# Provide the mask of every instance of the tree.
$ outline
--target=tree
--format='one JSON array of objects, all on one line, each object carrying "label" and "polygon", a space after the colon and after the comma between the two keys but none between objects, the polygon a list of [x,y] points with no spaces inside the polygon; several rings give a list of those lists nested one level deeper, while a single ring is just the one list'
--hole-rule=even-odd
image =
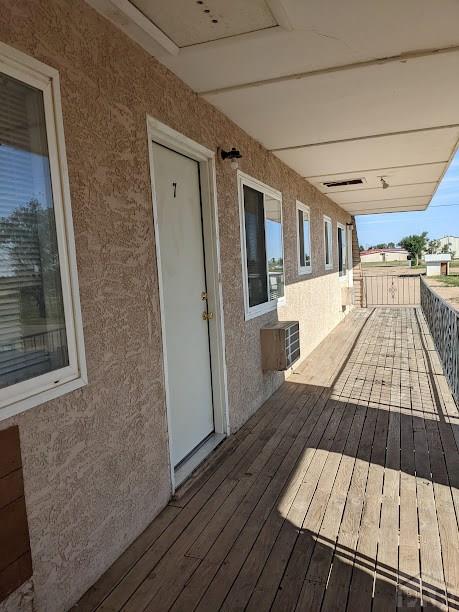
[{"label": "tree", "polygon": [[382,249],[387,248],[387,244],[385,243],[380,243],[376,245],[377,250],[378,249]]},{"label": "tree", "polygon": [[428,232],[423,232],[422,234],[416,235],[417,234],[406,236],[400,240],[400,244],[411,256],[416,261],[416,265],[419,265],[419,260],[426,248],[428,240],[427,238]]},{"label": "tree", "polygon": [[395,248],[395,243],[393,242],[389,242],[387,245],[388,248]]},{"label": "tree", "polygon": [[359,245],[359,251],[361,252],[365,250],[364,246],[363,245]]},{"label": "tree", "polygon": [[434,254],[438,253],[440,246],[440,240],[438,239],[430,239],[432,240],[428,240],[426,251],[429,254]]},{"label": "tree", "polygon": [[12,269],[21,287],[22,294],[29,297],[37,306],[40,318],[46,316],[45,309],[44,282],[48,279],[48,306],[53,298],[54,302],[61,300],[59,295],[52,296],[52,287],[56,287],[56,280],[59,276],[59,266],[58,251],[54,227],[54,210],[48,207],[43,208],[38,200],[33,199],[24,205],[16,208],[7,216],[0,217],[0,248],[10,256]]}]

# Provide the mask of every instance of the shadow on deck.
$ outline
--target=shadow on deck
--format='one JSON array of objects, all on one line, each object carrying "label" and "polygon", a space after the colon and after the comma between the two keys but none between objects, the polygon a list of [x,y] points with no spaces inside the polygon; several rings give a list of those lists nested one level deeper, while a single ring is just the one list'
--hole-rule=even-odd
[{"label": "shadow on deck", "polygon": [[458,412],[442,373],[439,361],[420,308],[382,309],[355,310],[321,344],[302,365],[236,434],[227,440],[178,492],[161,514],[83,597],[74,610],[125,611],[135,612],[241,610],[359,611],[409,609],[459,609],[459,499]]}]

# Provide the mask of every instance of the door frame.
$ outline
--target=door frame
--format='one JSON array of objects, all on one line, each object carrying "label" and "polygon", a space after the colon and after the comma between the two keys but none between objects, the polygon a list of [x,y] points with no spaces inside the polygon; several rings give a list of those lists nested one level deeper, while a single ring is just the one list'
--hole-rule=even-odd
[{"label": "door frame", "polygon": [[[225,355],[225,344],[223,302],[221,278],[220,251],[217,201],[215,153],[147,114],[147,130],[155,244],[161,321],[161,330],[163,361],[163,375],[168,435],[169,464],[170,468],[172,494],[176,488],[195,468],[229,433],[227,378]],[[159,234],[157,198],[155,183],[155,170],[153,156],[153,141],[194,160],[199,164],[205,262],[205,270],[210,300],[207,307],[215,314],[209,328],[213,403],[215,431],[211,439],[205,442],[180,468],[180,475],[176,474],[172,460],[171,435],[172,435],[168,368],[165,335],[164,301]]]}]

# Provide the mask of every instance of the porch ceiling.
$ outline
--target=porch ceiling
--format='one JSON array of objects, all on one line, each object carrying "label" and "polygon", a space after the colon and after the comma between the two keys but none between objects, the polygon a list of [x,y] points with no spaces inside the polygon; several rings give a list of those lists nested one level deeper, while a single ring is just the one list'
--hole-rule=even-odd
[{"label": "porch ceiling", "polygon": [[[216,0],[178,0],[172,3],[149,0],[87,0],[97,9],[113,21],[194,89],[290,166],[352,214],[426,209],[456,149],[459,138],[459,35],[459,3],[455,0],[385,0],[353,0],[349,2],[312,0],[257,0],[251,3]],[[362,179],[362,184],[328,188],[323,182],[352,179]],[[381,175],[390,187],[382,190]]]}]

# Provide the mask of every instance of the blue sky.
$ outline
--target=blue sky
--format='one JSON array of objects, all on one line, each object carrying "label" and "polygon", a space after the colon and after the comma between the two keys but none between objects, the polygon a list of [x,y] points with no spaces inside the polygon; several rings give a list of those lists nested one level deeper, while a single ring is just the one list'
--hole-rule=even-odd
[{"label": "blue sky", "polygon": [[418,234],[424,231],[428,232],[429,238],[438,238],[448,235],[459,236],[459,151],[458,151],[429,206],[426,211],[369,215],[361,215],[356,217],[358,235],[360,244],[366,246],[390,242],[398,243],[401,238],[410,234]]}]

